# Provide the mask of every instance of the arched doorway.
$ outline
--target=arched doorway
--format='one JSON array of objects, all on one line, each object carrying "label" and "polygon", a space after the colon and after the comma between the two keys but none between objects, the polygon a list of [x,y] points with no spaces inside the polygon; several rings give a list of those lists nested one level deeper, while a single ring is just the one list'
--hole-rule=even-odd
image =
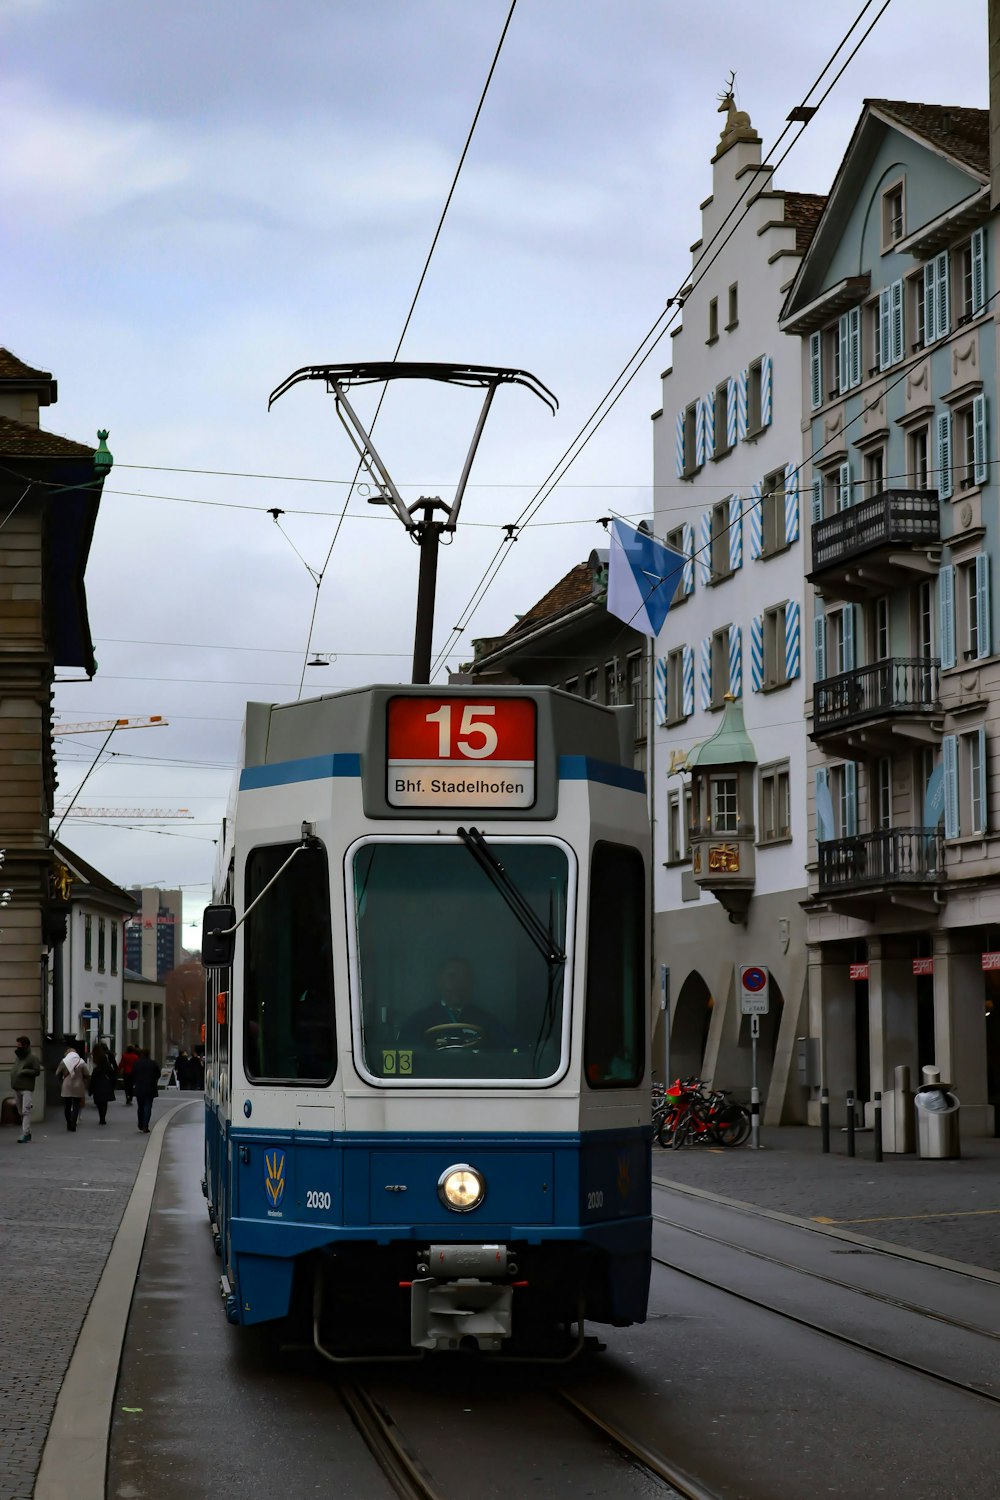
[{"label": "arched doorway", "polygon": [[674,1006],[671,1021],[671,1072],[674,1077],[701,1076],[714,1003],[709,987],[698,971],[692,971],[684,981]]}]

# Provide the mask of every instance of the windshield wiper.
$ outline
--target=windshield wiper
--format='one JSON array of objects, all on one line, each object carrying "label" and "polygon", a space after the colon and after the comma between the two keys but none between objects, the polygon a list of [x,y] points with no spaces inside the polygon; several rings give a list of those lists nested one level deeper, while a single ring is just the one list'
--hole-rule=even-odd
[{"label": "windshield wiper", "polygon": [[544,925],[500,861],[489,847],[481,833],[475,828],[458,827],[456,832],[497,890],[550,967],[566,963],[566,953],[560,948],[552,931]]}]

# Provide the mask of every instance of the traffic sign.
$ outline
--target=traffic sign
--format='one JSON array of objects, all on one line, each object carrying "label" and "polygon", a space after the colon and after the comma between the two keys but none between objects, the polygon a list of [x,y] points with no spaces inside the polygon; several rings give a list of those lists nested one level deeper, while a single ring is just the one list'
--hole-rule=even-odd
[{"label": "traffic sign", "polygon": [[769,971],[764,965],[744,965],[739,968],[741,1015],[767,1015],[769,1010]]},{"label": "traffic sign", "polygon": [[754,1040],[758,1039],[760,1034],[760,1018],[758,1014],[751,1015],[751,1038]]}]

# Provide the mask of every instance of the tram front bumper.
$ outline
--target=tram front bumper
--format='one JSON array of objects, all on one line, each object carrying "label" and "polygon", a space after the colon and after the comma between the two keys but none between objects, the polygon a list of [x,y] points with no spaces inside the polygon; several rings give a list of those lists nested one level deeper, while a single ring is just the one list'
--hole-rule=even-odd
[{"label": "tram front bumper", "polygon": [[428,1350],[454,1350],[474,1344],[483,1352],[495,1351],[511,1333],[513,1288],[508,1278],[518,1270],[510,1261],[504,1244],[432,1244],[417,1269],[425,1273],[411,1283],[411,1346]]}]

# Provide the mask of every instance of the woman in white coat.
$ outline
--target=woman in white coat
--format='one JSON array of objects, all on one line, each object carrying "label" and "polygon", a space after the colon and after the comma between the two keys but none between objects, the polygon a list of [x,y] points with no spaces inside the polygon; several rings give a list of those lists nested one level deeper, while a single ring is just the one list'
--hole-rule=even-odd
[{"label": "woman in white coat", "polygon": [[61,1092],[67,1129],[75,1132],[81,1107],[86,1094],[90,1071],[85,1061],[77,1051],[75,1045],[71,1043],[57,1069],[57,1076],[62,1079]]}]

